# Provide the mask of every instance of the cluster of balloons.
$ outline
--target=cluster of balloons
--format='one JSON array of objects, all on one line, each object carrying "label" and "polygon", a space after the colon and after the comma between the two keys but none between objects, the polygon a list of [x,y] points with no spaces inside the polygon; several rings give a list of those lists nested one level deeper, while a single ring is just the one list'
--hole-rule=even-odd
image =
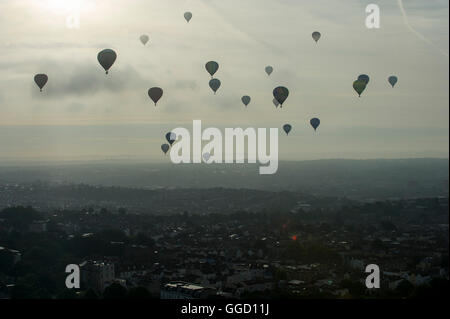
[{"label": "cluster of balloons", "polygon": [[[367,86],[370,80],[369,76],[365,74],[359,75],[359,76],[357,80],[353,82],[353,87],[354,89],[358,94],[360,98],[362,93],[363,93]],[[393,75],[388,78],[388,81],[391,85],[393,89],[394,87],[398,81],[398,77]]]},{"label": "cluster of balloons", "polygon": [[170,148],[176,140],[177,138],[176,134],[172,132],[168,132],[165,136],[168,143],[168,144],[166,143],[161,145],[161,150],[162,150],[164,154],[167,154]]},{"label": "cluster of balloons", "polygon": [[358,93],[359,97],[361,97],[361,95],[364,91],[370,80],[370,78],[368,75],[364,74],[358,76],[357,80],[353,82],[353,86],[354,90]]},{"label": "cluster of balloons", "polygon": [[[111,49],[104,49],[98,53],[97,58],[98,62],[103,68],[107,74],[117,59],[117,55],[115,51]],[[211,77],[209,85],[215,95],[221,85],[221,81],[213,76],[219,71],[219,64],[215,61],[210,61],[206,63],[205,68]],[[289,90],[283,86],[278,86],[273,91],[273,103],[276,108],[283,106],[289,95]],[[365,74],[361,74],[353,83],[353,87],[360,98],[370,81],[370,77]],[[158,87],[153,87],[148,90],[149,96],[156,106],[158,101],[162,98],[164,92],[162,88]],[[170,132],[165,135],[167,143],[161,145],[161,149],[166,155],[172,145],[177,140],[176,134]],[[48,76],[45,74],[35,74],[34,81],[41,91],[48,81]],[[320,119],[316,118],[311,118],[310,124],[316,132],[320,124]],[[398,81],[398,77],[393,75],[387,79],[393,89]],[[246,108],[251,102],[251,97],[245,94],[241,99]],[[139,38],[142,44],[145,45],[148,43],[150,38],[147,34],[143,34]],[[317,44],[321,37],[321,33],[315,30],[312,34],[313,39]],[[289,135],[293,128],[291,124],[285,124],[283,127],[284,132]],[[184,12],[184,19],[189,23],[193,16],[191,12]],[[266,73],[269,77],[275,69],[269,65],[264,68]],[[207,163],[211,156],[209,153],[204,153],[203,158]]]},{"label": "cluster of balloons", "polygon": [[[320,124],[320,119],[316,118],[314,118],[310,120],[310,123],[311,125],[314,129],[316,131]],[[289,124],[285,124],[283,127],[283,129],[287,136],[290,133],[293,127]]]},{"label": "cluster of balloons", "polygon": [[211,80],[209,82],[209,86],[213,91],[215,95],[218,89],[219,89],[221,85],[221,81],[219,79],[213,78],[214,74],[218,71],[219,67],[219,64],[215,61],[210,61],[206,63],[205,67],[207,71],[211,76]]}]

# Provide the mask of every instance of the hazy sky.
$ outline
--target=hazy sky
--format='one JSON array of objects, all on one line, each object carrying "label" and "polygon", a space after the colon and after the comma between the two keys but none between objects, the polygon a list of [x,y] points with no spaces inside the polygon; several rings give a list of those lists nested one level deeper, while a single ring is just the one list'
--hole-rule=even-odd
[{"label": "hazy sky", "polygon": [[[373,158],[448,157],[449,147],[448,0],[402,0],[412,31],[405,22],[397,0],[370,1],[348,0],[102,0],[0,0],[0,161],[19,159],[146,159],[155,161],[164,159],[160,150],[165,133],[178,126],[191,128],[193,119],[201,119],[204,127],[280,127],[279,160],[295,160],[329,158]],[[221,67],[216,75],[223,83],[215,97],[208,86],[209,77],[203,65],[210,60],[218,61]],[[97,61],[97,52],[106,48],[117,50],[118,58],[107,77]],[[365,8],[371,2],[381,7],[381,30],[367,29]],[[272,91],[278,85],[289,87],[290,95],[283,109],[274,109]],[[78,3],[81,9],[79,30],[66,27],[69,6]],[[353,81],[362,73],[369,74],[371,80],[361,99],[351,88]],[[148,97],[147,90],[154,86],[163,87],[164,95],[156,108]],[[35,73],[46,73],[50,78],[42,94],[33,83]],[[311,117],[319,117],[322,123],[316,134],[308,124]],[[389,75],[396,75],[400,78],[395,90],[386,82]],[[280,130],[287,122],[294,126],[291,135],[287,138]],[[253,101],[246,109],[239,99],[244,95],[250,95]],[[318,45],[312,40],[311,33],[316,30],[323,33]],[[148,34],[151,40],[145,47],[139,41],[140,34]],[[264,71],[266,65],[274,66],[274,73],[269,78]],[[188,25],[183,17],[185,10],[194,14]]]}]

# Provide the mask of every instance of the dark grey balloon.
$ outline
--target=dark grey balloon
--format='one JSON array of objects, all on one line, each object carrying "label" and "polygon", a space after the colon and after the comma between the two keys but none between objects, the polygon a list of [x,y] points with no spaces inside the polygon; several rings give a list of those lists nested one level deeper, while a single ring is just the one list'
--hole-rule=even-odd
[{"label": "dark grey balloon", "polygon": [[394,87],[398,81],[398,78],[395,76],[390,76],[388,79],[388,80],[392,87]]},{"label": "dark grey balloon", "polygon": [[316,31],[312,33],[312,37],[316,43],[318,42],[321,37],[321,33],[317,31]]},{"label": "dark grey balloon", "polygon": [[285,124],[283,127],[283,129],[287,135],[289,134],[292,129],[292,126],[289,124]]},{"label": "dark grey balloon", "polygon": [[313,130],[317,130],[318,126],[319,128],[320,123],[320,119],[316,118],[314,118],[310,120],[310,122],[311,126],[315,129]]},{"label": "dark grey balloon", "polygon": [[276,100],[280,103],[280,107],[282,107],[284,102],[285,102],[289,95],[289,90],[285,87],[279,86],[281,87],[276,87],[273,91],[273,95]]},{"label": "dark grey balloon", "polygon": [[42,92],[42,88],[44,87],[48,80],[48,76],[45,74],[36,74],[34,78],[34,80],[37,85],[40,89],[41,93]]},{"label": "dark grey balloon", "polygon": [[163,94],[163,90],[161,88],[157,87],[153,87],[148,90],[148,94],[149,96],[155,104],[155,107],[158,101],[159,101]]},{"label": "dark grey balloon", "polygon": [[170,148],[169,144],[162,144],[161,146],[161,150],[165,153],[163,154],[167,154],[167,153]]},{"label": "dark grey balloon", "polygon": [[213,77],[213,75],[217,72],[219,68],[219,64],[215,61],[210,61],[206,63],[205,67],[208,73]]},{"label": "dark grey balloon", "polygon": [[221,85],[221,81],[218,79],[211,79],[209,82],[210,89],[211,88],[214,92],[215,95],[218,89],[219,89]]},{"label": "dark grey balloon", "polygon": [[248,105],[251,101],[251,97],[249,96],[243,96],[241,99],[244,105],[247,106],[248,106]]},{"label": "dark grey balloon", "polygon": [[117,56],[116,52],[110,49],[105,49],[98,53],[97,59],[101,66],[105,69],[107,75],[109,72],[109,70],[112,66],[116,60]]}]

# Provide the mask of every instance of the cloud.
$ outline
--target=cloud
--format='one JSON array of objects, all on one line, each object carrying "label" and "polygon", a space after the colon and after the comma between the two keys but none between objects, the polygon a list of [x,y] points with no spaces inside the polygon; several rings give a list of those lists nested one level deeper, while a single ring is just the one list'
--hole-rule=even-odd
[{"label": "cloud", "polygon": [[[112,68],[109,75],[105,75],[105,72],[98,66],[92,65],[92,61],[86,61],[86,63],[73,65],[71,64],[64,64],[52,62],[46,63],[45,67],[40,68],[49,76],[49,81],[44,89],[45,91],[45,97],[51,99],[74,96],[92,96],[102,92],[117,93],[123,92],[127,90],[133,90],[143,85],[144,81],[140,73],[129,65],[116,69]],[[33,88],[33,95],[38,96],[41,94]]]},{"label": "cloud", "polygon": [[188,80],[184,79],[185,80],[176,80],[172,86],[173,88],[183,90],[189,89],[190,90],[194,90],[197,88],[197,84],[196,81],[192,80]]}]

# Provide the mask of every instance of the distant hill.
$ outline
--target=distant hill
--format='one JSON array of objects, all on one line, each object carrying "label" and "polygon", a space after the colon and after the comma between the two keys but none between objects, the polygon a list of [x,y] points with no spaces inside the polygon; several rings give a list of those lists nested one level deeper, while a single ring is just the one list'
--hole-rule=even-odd
[{"label": "distant hill", "polygon": [[144,163],[128,164],[102,162],[69,164],[0,167],[0,184],[15,183],[29,183],[38,181],[67,184],[72,183],[83,183],[93,185],[130,187],[151,189],[156,188],[242,188],[273,191],[286,190],[319,196],[347,197],[354,199],[380,199],[394,197],[406,198],[417,197],[448,196],[449,170],[449,159],[400,159],[390,160],[383,159],[379,160],[324,160],[293,162],[280,162],[278,172],[274,175],[258,175],[258,165],[241,164],[225,165],[187,164],[175,165],[170,163],[160,164],[148,164]]}]

